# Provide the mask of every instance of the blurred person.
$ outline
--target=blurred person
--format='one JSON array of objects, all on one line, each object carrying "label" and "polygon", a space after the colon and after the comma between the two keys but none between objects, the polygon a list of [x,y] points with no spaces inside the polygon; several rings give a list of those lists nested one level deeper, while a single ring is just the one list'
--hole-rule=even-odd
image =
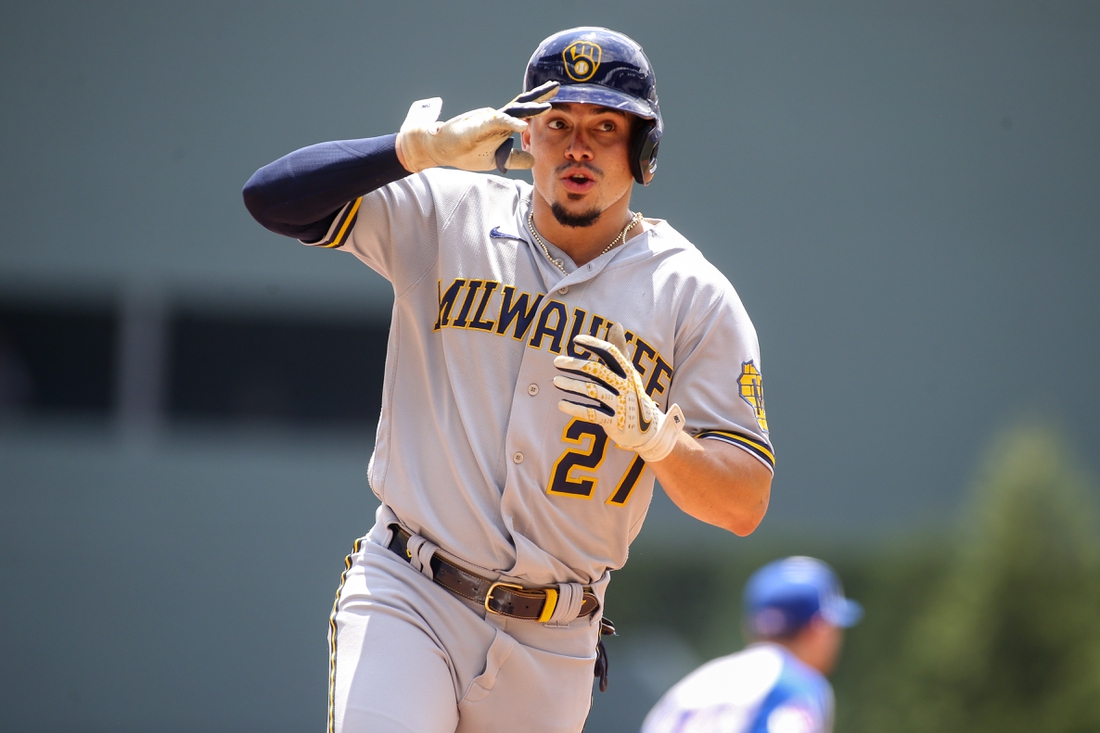
[{"label": "blurred person", "polygon": [[840,652],[844,630],[858,622],[864,612],[858,602],[845,598],[838,576],[828,564],[810,557],[791,557],[769,563],[755,572],[745,586],[743,600],[743,632],[750,643],[743,651],[710,661],[673,686],[647,715],[641,733],[826,733],[832,730],[834,702],[832,689],[825,676],[833,671]]}]

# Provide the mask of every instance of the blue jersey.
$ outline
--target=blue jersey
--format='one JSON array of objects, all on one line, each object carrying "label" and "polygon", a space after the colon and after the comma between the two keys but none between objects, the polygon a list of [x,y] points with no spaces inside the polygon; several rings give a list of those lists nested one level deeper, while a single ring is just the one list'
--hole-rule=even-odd
[{"label": "blue jersey", "polygon": [[670,689],[647,716],[642,727],[642,733],[828,733],[832,730],[833,698],[831,686],[821,673],[805,664],[783,647],[772,643],[753,644],[741,652],[711,661],[690,674]]}]

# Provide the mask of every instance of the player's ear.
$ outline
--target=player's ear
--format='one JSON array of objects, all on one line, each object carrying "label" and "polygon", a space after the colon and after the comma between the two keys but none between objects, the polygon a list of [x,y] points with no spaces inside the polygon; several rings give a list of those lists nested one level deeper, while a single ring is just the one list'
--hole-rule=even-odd
[{"label": "player's ear", "polygon": [[530,122],[527,128],[520,133],[522,150],[530,152]]}]

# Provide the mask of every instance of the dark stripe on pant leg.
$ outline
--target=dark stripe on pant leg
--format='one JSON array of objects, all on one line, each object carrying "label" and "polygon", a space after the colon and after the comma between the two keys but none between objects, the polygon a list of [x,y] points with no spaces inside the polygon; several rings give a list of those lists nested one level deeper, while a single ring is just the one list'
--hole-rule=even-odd
[{"label": "dark stripe on pant leg", "polygon": [[353,553],[345,557],[345,569],[341,576],[340,583],[336,593],[332,611],[330,617],[329,637],[330,655],[330,667],[328,705],[328,733],[335,733],[335,692],[336,670],[337,640],[337,625],[336,620],[339,602],[346,579],[347,573],[350,569],[352,564],[352,555],[357,554],[361,549],[363,538],[359,538],[353,545]]}]

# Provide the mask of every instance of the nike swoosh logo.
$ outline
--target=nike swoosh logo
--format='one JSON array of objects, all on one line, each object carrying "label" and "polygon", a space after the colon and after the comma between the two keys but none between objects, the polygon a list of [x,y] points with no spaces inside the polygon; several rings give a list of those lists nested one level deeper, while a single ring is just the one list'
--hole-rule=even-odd
[{"label": "nike swoosh logo", "polygon": [[642,410],[639,411],[638,420],[639,424],[642,433],[647,432],[651,425],[651,421],[645,420]]},{"label": "nike swoosh logo", "polygon": [[510,239],[518,241],[527,241],[518,235],[502,232],[499,227],[493,227],[488,235],[492,238],[501,239]]}]

